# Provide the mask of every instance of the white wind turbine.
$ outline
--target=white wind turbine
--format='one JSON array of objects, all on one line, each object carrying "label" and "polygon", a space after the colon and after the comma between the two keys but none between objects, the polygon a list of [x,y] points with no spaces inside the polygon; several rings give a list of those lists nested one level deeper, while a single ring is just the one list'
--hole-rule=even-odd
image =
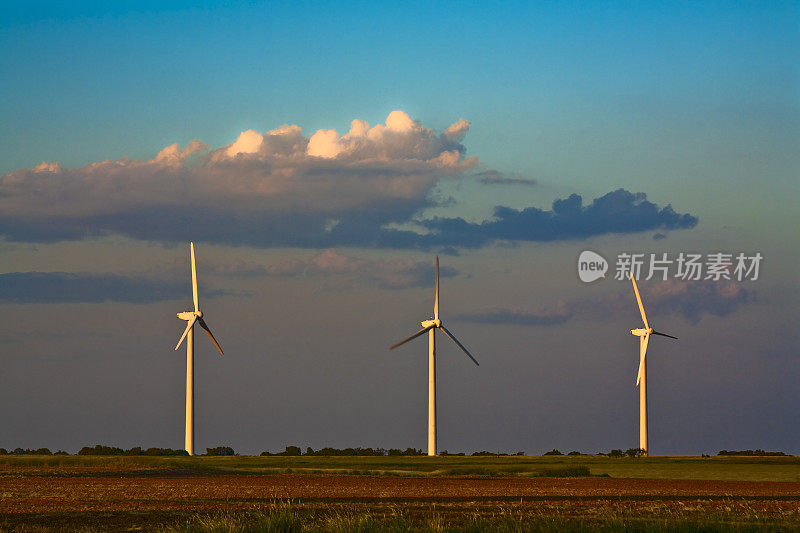
[{"label": "white wind turbine", "polygon": [[194,433],[194,393],[193,370],[194,348],[194,326],[197,322],[209,336],[221,355],[224,355],[222,349],[203,319],[203,314],[199,309],[194,247],[193,243],[190,243],[190,248],[192,283],[194,311],[183,312],[176,314],[179,319],[187,321],[187,326],[175,347],[176,351],[185,338],[187,349],[186,384],[186,410],[185,433],[185,449],[189,455],[193,455]]},{"label": "white wind turbine", "polygon": [[650,335],[657,335],[677,339],[677,337],[656,331],[649,325],[635,279],[631,270],[630,277],[632,282],[641,316],[645,327],[631,330],[632,335],[640,337],[640,357],[639,368],[636,382],[640,389],[640,443],[639,447],[646,456],[648,452],[647,402],[646,385],[646,352]]},{"label": "white wind turbine", "polygon": [[428,419],[428,455],[433,456],[437,455],[436,434],[436,394],[435,333],[436,329],[441,329],[476,365],[480,365],[470,353],[443,324],[439,317],[439,259],[437,255],[436,261],[434,315],[432,319],[421,322],[422,329],[409,337],[389,348],[394,349],[428,332],[429,336],[429,370]]}]

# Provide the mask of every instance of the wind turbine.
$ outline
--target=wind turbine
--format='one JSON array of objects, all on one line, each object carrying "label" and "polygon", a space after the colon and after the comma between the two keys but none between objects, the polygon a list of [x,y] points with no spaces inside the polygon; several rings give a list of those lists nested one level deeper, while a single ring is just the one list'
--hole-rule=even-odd
[{"label": "wind turbine", "polygon": [[432,319],[420,322],[423,329],[389,348],[394,349],[428,332],[429,336],[429,370],[428,419],[428,456],[435,456],[437,452],[436,437],[436,396],[435,333],[436,329],[441,329],[475,364],[480,365],[470,353],[443,324],[439,317],[439,259],[437,255],[436,260],[434,315]]},{"label": "wind turbine", "polygon": [[175,347],[176,351],[186,338],[187,355],[186,378],[186,404],[185,439],[185,449],[189,455],[193,455],[194,431],[194,391],[193,370],[194,348],[194,326],[197,322],[209,336],[221,355],[225,355],[203,318],[203,314],[199,309],[194,246],[190,241],[190,248],[192,283],[194,310],[176,314],[179,319],[187,321],[187,326]]},{"label": "wind turbine", "polygon": [[668,337],[673,339],[677,339],[677,337],[656,331],[649,325],[635,279],[631,270],[630,275],[641,316],[645,327],[631,330],[632,335],[640,337],[640,358],[639,367],[636,384],[640,389],[640,444],[639,448],[643,450],[643,454],[647,456],[648,450],[647,405],[646,382],[646,352],[650,335],[655,335]]}]

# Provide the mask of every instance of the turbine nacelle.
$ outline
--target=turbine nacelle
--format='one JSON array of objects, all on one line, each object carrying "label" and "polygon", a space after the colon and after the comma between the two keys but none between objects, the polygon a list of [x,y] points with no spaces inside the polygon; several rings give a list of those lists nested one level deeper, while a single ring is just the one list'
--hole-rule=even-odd
[{"label": "turbine nacelle", "polygon": [[390,347],[390,349],[394,349],[430,331],[439,329],[453,341],[476,365],[480,365],[477,361],[452,333],[445,327],[439,317],[439,259],[437,255],[435,266],[435,284],[434,307],[434,315],[433,317],[421,322],[422,329],[405,339]]},{"label": "turbine nacelle", "polygon": [[192,329],[196,322],[206,332],[218,350],[220,355],[224,355],[220,346],[203,318],[203,314],[199,309],[199,302],[197,286],[197,279],[194,247],[193,243],[190,243],[190,260],[192,283],[192,294],[194,307],[194,311],[188,311],[177,313],[177,317],[188,322],[187,326],[175,347],[176,351]]},{"label": "turbine nacelle", "polygon": [[642,337],[648,334],[653,334],[654,330],[651,328],[647,329],[643,328],[638,328],[640,329],[634,329],[630,330],[632,335]]}]

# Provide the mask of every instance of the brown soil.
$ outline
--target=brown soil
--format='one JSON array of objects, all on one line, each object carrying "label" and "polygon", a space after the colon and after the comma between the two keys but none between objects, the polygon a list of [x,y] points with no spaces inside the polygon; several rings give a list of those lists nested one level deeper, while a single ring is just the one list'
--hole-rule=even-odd
[{"label": "brown soil", "polygon": [[391,513],[400,510],[411,515],[430,512],[433,507],[444,515],[470,512],[493,517],[499,508],[514,512],[557,513],[564,516],[591,516],[611,510],[635,515],[648,514],[664,515],[678,511],[698,515],[715,512],[736,513],[740,510],[785,518],[800,517],[800,483],[579,478],[556,479],[548,478],[503,477],[493,478],[306,475],[254,475],[162,474],[129,472],[116,475],[14,475],[0,477],[0,529],[23,525],[58,529],[86,527],[114,530],[176,523],[196,513],[233,512],[271,509],[289,504],[296,509]]},{"label": "brown soil", "polygon": [[118,477],[27,477],[5,478],[0,481],[0,513],[105,510],[196,510],[209,508],[242,509],[257,507],[280,500],[335,503],[365,503],[383,500],[414,502],[498,501],[626,500],[670,501],[675,500],[791,500],[800,503],[800,483],[589,478],[545,479],[516,477],[486,478],[444,477],[434,478],[310,475],[278,475],[270,476],[214,475],[154,476],[141,475]]}]

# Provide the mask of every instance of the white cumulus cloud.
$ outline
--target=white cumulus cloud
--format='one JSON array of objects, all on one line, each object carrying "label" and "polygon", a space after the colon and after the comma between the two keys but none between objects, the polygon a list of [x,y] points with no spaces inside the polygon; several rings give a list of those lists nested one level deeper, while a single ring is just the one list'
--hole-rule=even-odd
[{"label": "white cumulus cloud", "polygon": [[[298,125],[285,125],[262,133],[252,130],[243,131],[233,143],[214,149],[196,139],[182,148],[177,143],[166,146],[150,160],[107,160],[73,168],[62,168],[56,161],[0,176],[0,233],[13,240],[54,240],[115,232],[156,240],[178,239],[175,231],[166,229],[176,223],[188,224],[202,217],[215,217],[236,232],[249,225],[276,224],[289,226],[306,217],[301,223],[326,227],[356,213],[381,224],[404,219],[431,201],[425,199],[438,180],[448,176],[457,177],[476,166],[478,159],[464,157],[465,149],[451,133],[436,133],[402,111],[392,111],[383,124],[369,125],[365,120],[353,119],[350,130],[342,136],[332,129],[322,129],[307,137]],[[466,132],[467,122],[462,119],[446,130]]]}]

